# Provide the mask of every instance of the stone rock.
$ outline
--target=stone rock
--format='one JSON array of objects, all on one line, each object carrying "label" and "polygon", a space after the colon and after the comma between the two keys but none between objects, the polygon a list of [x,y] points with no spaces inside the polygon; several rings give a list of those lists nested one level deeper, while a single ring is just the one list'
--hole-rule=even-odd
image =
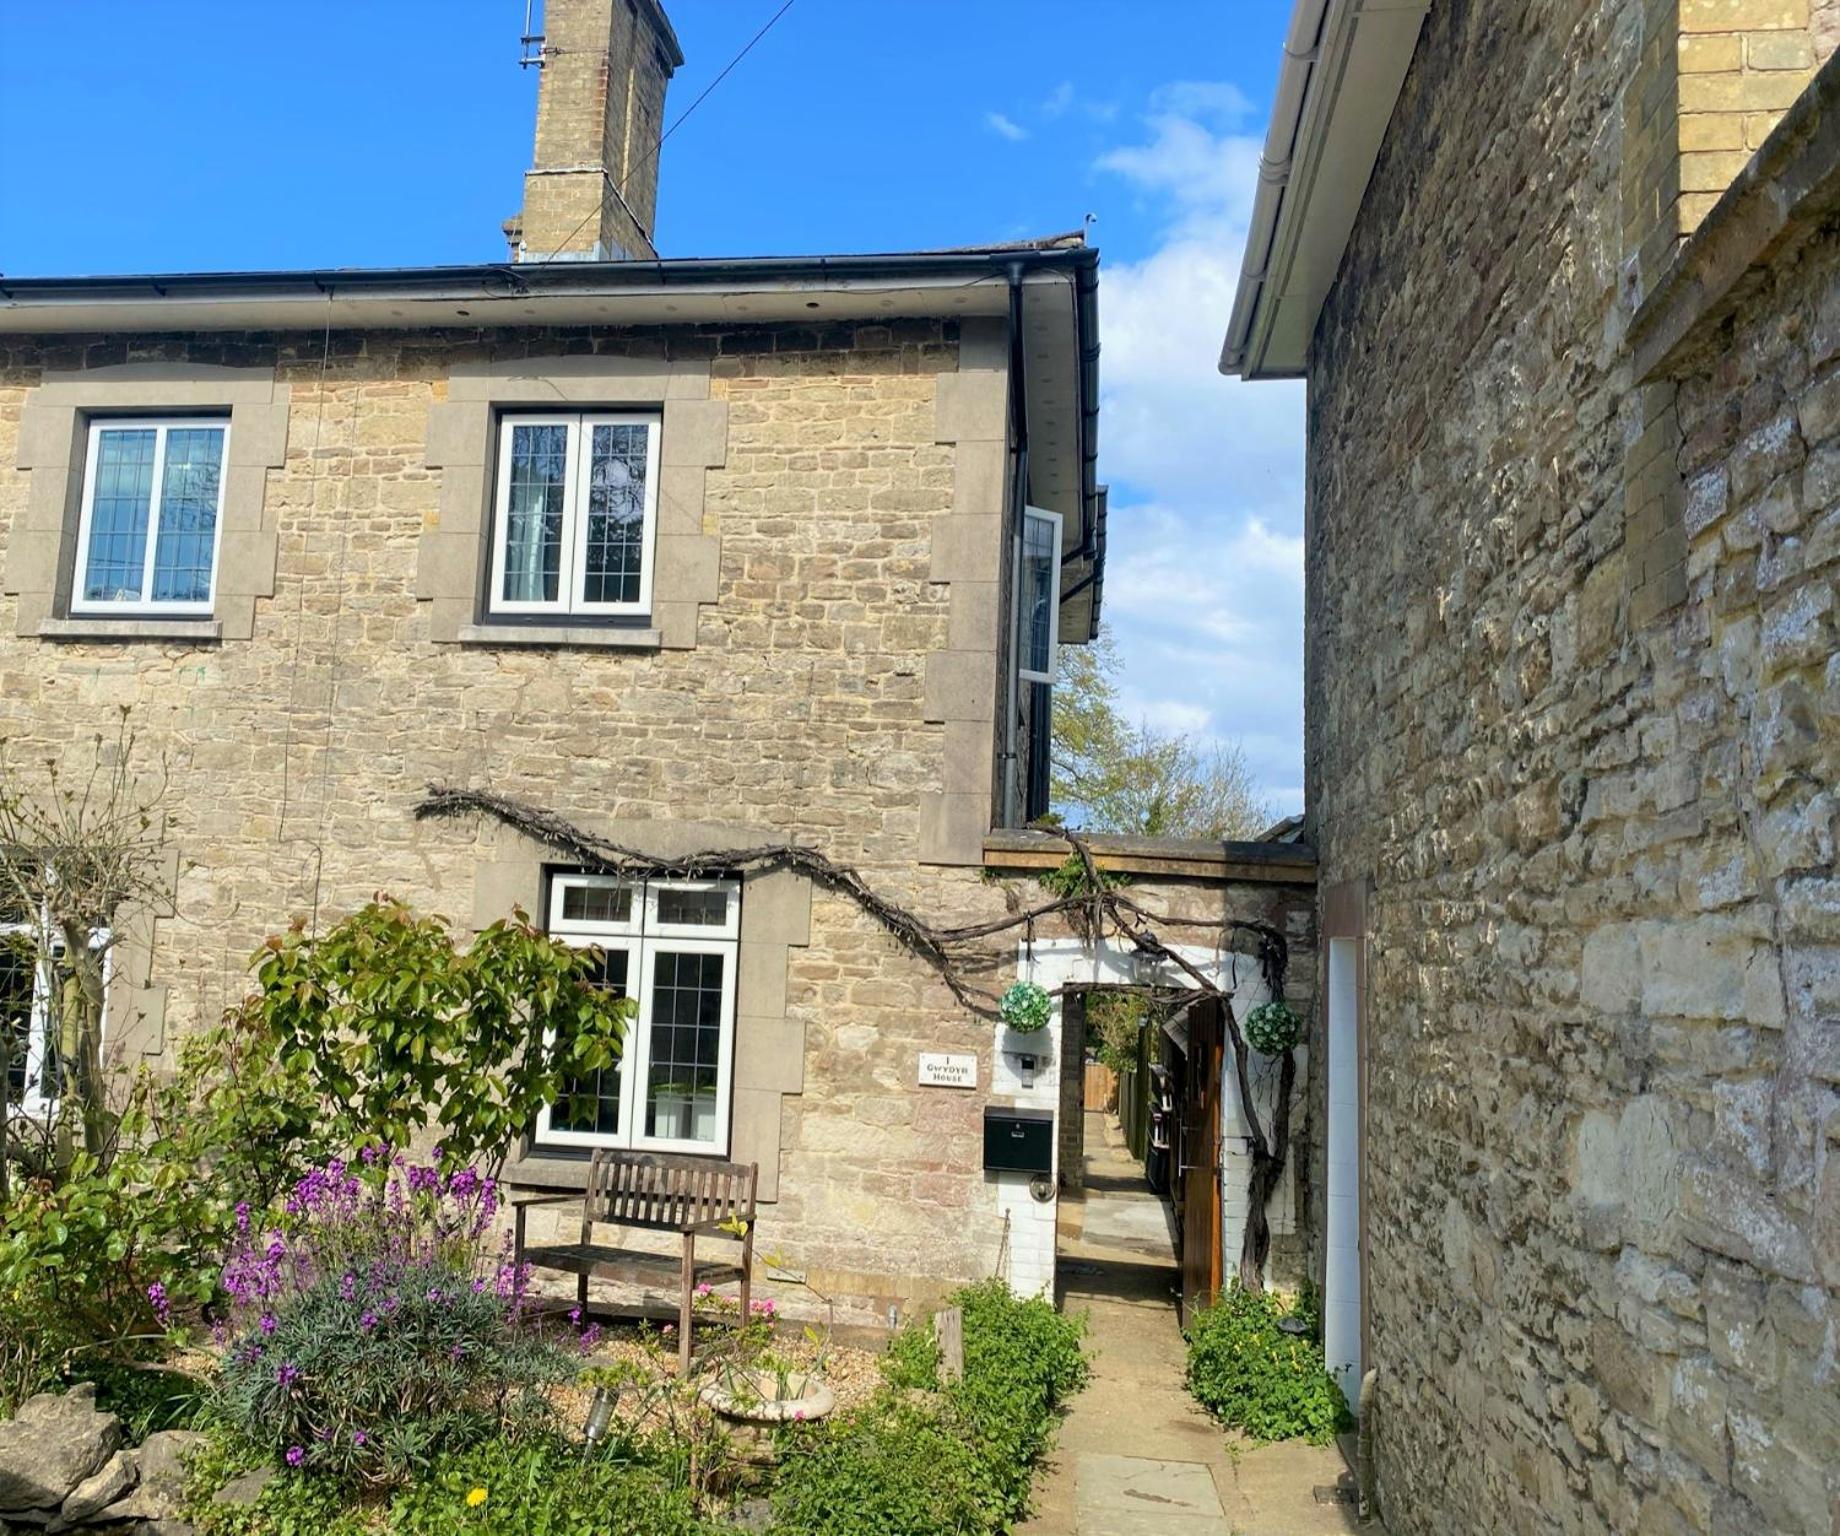
[{"label": "stone rock", "polygon": [[83,1522],[118,1500],[134,1486],[138,1474],[133,1452],[117,1450],[98,1472],[77,1485],[63,1502],[59,1513],[62,1523],[73,1524]]},{"label": "stone rock", "polygon": [[83,1383],[64,1394],[40,1394],[25,1401],[11,1421],[0,1425],[0,1513],[16,1519],[20,1511],[55,1510],[75,1487],[96,1473],[120,1446],[123,1429],[117,1416],[96,1410],[94,1384]]},{"label": "stone rock", "polygon": [[275,1470],[272,1466],[265,1464],[252,1469],[227,1483],[212,1495],[211,1503],[215,1505],[238,1507],[247,1507],[254,1504],[262,1492],[275,1475]]},{"label": "stone rock", "polygon": [[138,1520],[155,1524],[175,1514],[184,1491],[185,1479],[183,1456],[205,1443],[206,1437],[195,1431],[167,1430],[150,1434],[135,1454],[139,1477],[138,1485],[124,1498],[104,1508],[97,1517],[101,1521]]}]

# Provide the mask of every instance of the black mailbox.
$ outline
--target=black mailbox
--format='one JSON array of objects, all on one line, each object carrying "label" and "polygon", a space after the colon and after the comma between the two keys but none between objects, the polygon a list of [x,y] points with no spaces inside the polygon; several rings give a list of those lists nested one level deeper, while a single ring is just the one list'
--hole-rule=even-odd
[{"label": "black mailbox", "polygon": [[1048,1110],[1003,1107],[986,1105],[984,1113],[984,1167],[986,1171],[1010,1171],[1046,1175],[1053,1170],[1054,1113]]}]

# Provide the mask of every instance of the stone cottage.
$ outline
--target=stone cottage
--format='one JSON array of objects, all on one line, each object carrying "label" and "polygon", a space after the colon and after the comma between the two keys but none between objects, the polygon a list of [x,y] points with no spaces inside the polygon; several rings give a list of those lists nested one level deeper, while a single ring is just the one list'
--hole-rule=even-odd
[{"label": "stone cottage", "polygon": [[[786,870],[751,878],[621,884],[490,818],[417,820],[429,784],[488,789],[659,857],[794,841],[813,846],[928,920],[969,923],[1043,897],[1013,832],[1046,807],[1048,707],[1057,645],[1089,640],[1101,612],[1106,497],[1096,482],[1097,255],[1079,236],[990,248],[865,256],[661,261],[651,237],[665,89],[682,56],[657,0],[548,0],[534,159],[506,261],[470,267],[0,281],[0,718],[11,761],[84,760],[124,707],[145,759],[166,763],[174,824],[171,909],[139,915],[115,952],[104,1047],[122,1065],[169,1060],[175,1040],[245,994],[251,952],[298,914],[321,926],[382,890],[475,929],[521,908],[555,932],[604,951],[608,982],[636,996],[640,1015],[621,1068],[531,1128],[509,1171],[529,1187],[577,1186],[595,1146],[670,1151],[759,1164],[762,1250],[861,1317],[993,1272],[1032,1292],[1053,1277],[1054,1185],[984,1168],[985,1104],[1054,1110],[1061,1087],[1056,1049],[1017,1045],[848,897]],[[1298,986],[1313,985],[1293,867],[1278,885],[1225,893],[1213,867],[1169,887],[1189,912],[1279,919],[1295,932]],[[43,987],[14,967],[6,1010],[26,1049],[7,1086],[28,1114],[45,1092]],[[993,989],[1031,969],[1033,948],[1005,933],[974,978]],[[921,1054],[958,1062],[928,1078]]]},{"label": "stone cottage", "polygon": [[1308,379],[1306,796],[1320,867],[1328,1069],[1318,1082],[1316,1249],[1331,1352],[1372,1417],[1378,1497],[1393,1532],[1833,1532],[1840,1529],[1840,884],[1834,868],[1840,748],[1840,65],[1829,64],[1840,8],[1807,0],[1530,0],[1518,6],[1299,0],[1221,367],[1245,377]]}]

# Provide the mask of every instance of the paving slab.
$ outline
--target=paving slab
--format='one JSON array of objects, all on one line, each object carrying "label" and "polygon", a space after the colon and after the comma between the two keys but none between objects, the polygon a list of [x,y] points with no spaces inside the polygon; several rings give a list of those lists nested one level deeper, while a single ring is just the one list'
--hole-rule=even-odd
[{"label": "paving slab", "polygon": [[1210,1471],[1204,1464],[1085,1452],[1076,1459],[1075,1484],[1076,1529],[1080,1536],[1231,1536]]}]

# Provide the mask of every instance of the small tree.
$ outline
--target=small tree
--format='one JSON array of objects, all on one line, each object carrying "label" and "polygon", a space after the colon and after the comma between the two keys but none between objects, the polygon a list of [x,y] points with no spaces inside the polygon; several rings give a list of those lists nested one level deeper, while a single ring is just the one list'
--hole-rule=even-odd
[{"label": "small tree", "polygon": [[567,1096],[576,1080],[615,1063],[632,1002],[593,984],[597,952],[561,943],[533,927],[522,911],[485,929],[464,950],[457,945],[444,918],[415,915],[397,900],[380,897],[318,938],[297,925],[287,936],[271,939],[255,963],[260,991],[244,1006],[275,1038],[285,1066],[305,1073],[329,1108],[339,1106],[349,1142],[402,1150],[419,1133],[437,1131],[450,1161],[483,1161],[495,1173],[541,1109]]},{"label": "small tree", "polygon": [[[8,940],[47,998],[46,1040],[44,1097],[53,1104],[41,1128],[54,1172],[69,1169],[80,1130],[84,1151],[106,1164],[115,1125],[109,1109],[101,1052],[108,954],[119,941],[127,912],[167,898],[162,859],[170,821],[162,808],[164,776],[151,787],[138,781],[133,771],[134,741],[124,709],[114,739],[95,737],[93,763],[75,775],[48,759],[37,783],[0,744],[0,904],[15,927]],[[0,1078],[0,1198],[7,1196],[6,1167],[13,1129],[8,1125],[10,1078]],[[5,1054],[12,1062],[24,1044],[9,1027]]]},{"label": "small tree", "polygon": [[1115,677],[1119,660],[1110,638],[1102,636],[1089,645],[1063,647],[1060,657],[1061,681],[1054,690],[1051,753],[1051,799],[1066,821],[1096,831],[1146,836],[1226,839],[1254,837],[1273,820],[1240,748],[1128,723],[1119,710]]}]

